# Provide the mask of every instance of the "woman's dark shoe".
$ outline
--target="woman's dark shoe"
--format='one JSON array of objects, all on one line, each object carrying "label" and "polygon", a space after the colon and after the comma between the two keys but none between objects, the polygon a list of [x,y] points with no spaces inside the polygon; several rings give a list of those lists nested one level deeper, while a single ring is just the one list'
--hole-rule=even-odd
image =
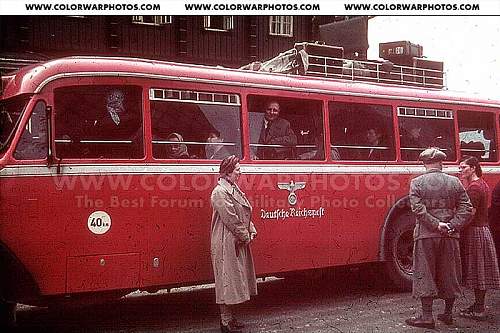
[{"label": "woman's dark shoe", "polygon": [[227,324],[229,325],[223,325],[223,324],[221,321],[220,324],[221,332],[224,333],[240,333],[242,332],[241,329],[238,328],[234,326],[233,321],[231,321]]},{"label": "woman's dark shoe", "polygon": [[245,327],[245,325],[241,322],[236,319],[234,319],[231,321],[232,327],[233,327],[237,329],[241,329]]},{"label": "woman's dark shoe", "polygon": [[415,318],[410,318],[405,320],[405,323],[408,325],[415,327],[419,327],[424,328],[433,329],[435,328],[435,324],[434,320],[429,321],[425,320],[422,319],[422,317],[419,317]]},{"label": "woman's dark shoe", "polygon": [[453,319],[452,314],[442,313],[437,315],[437,319],[447,325],[452,325],[453,323]]}]

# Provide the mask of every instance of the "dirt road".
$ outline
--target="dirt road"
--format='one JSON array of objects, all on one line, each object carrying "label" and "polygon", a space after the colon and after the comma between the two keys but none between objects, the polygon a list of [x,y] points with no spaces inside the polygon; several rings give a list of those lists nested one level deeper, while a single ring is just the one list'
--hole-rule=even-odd
[{"label": "dirt road", "polygon": [[[259,283],[259,295],[252,301],[240,307],[238,317],[247,324],[246,332],[424,332],[425,330],[412,328],[405,325],[404,320],[419,311],[418,304],[409,294],[389,290],[380,282],[375,283],[371,277],[356,271],[343,271],[331,274],[327,277],[311,279],[286,280],[280,279]],[[218,323],[218,309],[213,302],[214,298],[214,290],[210,287],[203,288],[187,288],[169,293],[163,292],[155,294],[135,293],[125,298],[106,304],[81,307],[74,307],[52,312],[45,308],[20,307],[18,311],[18,327],[15,332],[118,332],[122,333],[139,332],[219,332]],[[500,291],[490,293],[487,303],[489,316],[486,321],[478,322],[467,319],[457,318],[454,325],[449,327],[441,323],[437,324],[436,332],[500,332]],[[471,292],[465,292],[464,297],[459,300],[457,309],[463,307],[471,301]],[[435,314],[443,310],[443,303],[439,301],[435,303]]]}]

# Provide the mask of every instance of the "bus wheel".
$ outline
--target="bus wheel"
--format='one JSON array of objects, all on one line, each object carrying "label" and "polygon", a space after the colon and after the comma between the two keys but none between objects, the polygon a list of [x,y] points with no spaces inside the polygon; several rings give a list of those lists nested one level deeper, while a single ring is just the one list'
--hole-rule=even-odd
[{"label": "bus wheel", "polygon": [[8,330],[14,328],[16,324],[16,303],[11,303],[0,299],[0,331]]},{"label": "bus wheel", "polygon": [[395,219],[387,232],[387,251],[386,272],[396,288],[403,290],[411,290],[412,284],[413,246],[413,232],[415,225],[415,217],[410,212],[405,211]]}]

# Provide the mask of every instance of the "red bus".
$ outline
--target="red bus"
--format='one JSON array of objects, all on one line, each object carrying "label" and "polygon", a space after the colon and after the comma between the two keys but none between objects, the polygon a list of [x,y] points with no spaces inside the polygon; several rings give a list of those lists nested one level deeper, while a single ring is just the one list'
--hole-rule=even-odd
[{"label": "red bus", "polygon": [[[381,262],[395,285],[407,289],[411,278],[413,221],[407,201],[409,181],[424,170],[416,160],[419,152],[431,144],[447,150],[446,172],[457,173],[457,160],[464,154],[473,154],[483,162],[486,181],[493,186],[500,178],[498,146],[500,102],[462,95],[439,89],[372,82],[354,82],[341,79],[253,72],[137,59],[94,57],[71,57],[30,66],[2,78],[0,150],[0,252],[1,298],[3,303],[49,304],[61,301],[123,295],[137,289],[153,291],[163,288],[209,282],[213,279],[209,250],[210,193],[216,182],[221,156],[214,158],[219,150],[242,157],[242,187],[253,204],[253,220],[260,234],[253,247],[258,276],[285,275],[290,272],[346,265]],[[280,117],[288,121],[297,139],[293,146],[273,145],[266,147],[259,140],[266,106],[271,100],[280,104]],[[286,149],[279,159],[259,157],[259,149]]]}]

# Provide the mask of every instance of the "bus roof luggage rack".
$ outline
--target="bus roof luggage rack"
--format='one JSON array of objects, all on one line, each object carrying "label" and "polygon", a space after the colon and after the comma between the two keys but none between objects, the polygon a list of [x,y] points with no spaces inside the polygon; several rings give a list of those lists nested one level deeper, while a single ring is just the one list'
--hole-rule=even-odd
[{"label": "bus roof luggage rack", "polygon": [[444,89],[444,78],[443,63],[422,58],[413,57],[411,66],[397,65],[389,61],[362,61],[343,58],[343,48],[339,47],[304,42],[295,44],[294,48],[280,54],[276,57],[264,62],[254,62],[243,67],[240,69],[281,73],[287,73],[329,78],[390,84],[439,89]]}]

